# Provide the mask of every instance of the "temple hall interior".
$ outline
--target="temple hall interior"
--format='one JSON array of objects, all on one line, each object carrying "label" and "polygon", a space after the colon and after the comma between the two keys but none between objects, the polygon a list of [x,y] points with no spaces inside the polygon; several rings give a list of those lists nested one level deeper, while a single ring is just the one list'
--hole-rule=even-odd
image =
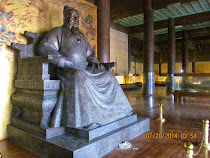
[{"label": "temple hall interior", "polygon": [[[210,114],[210,0],[1,0],[0,9],[0,90],[0,158],[37,158],[41,157],[58,158],[72,157],[79,158],[171,158],[210,158],[210,130],[209,126]],[[108,69],[122,89],[132,108],[132,115],[126,116],[128,122],[134,116],[138,117],[138,121],[129,124],[122,121],[124,125],[119,125],[112,122],[104,127],[104,131],[91,126],[86,129],[82,127],[75,127],[73,132],[69,132],[70,128],[51,126],[48,119],[47,125],[43,123],[46,115],[43,109],[45,96],[59,98],[60,82],[51,76],[56,76],[56,71],[50,75],[50,63],[48,75],[48,64],[51,59],[48,54],[48,60],[43,59],[35,53],[32,55],[28,52],[36,52],[39,40],[53,28],[62,26],[65,20],[63,8],[67,5],[79,11],[79,28],[85,38],[98,58],[99,62],[111,65]],[[61,138],[63,142],[58,138],[58,146],[52,136],[59,137],[63,135],[75,134],[77,130],[82,133],[68,140],[78,142],[74,147],[65,142],[65,137]],[[89,141],[83,138],[82,132],[88,133]],[[138,125],[139,118],[149,121]],[[49,87],[44,87],[49,83],[53,85],[48,95]],[[48,117],[53,119],[53,108]],[[97,144],[88,149],[93,143]],[[120,103],[118,109],[123,108]],[[93,139],[91,138],[91,129],[93,134]],[[91,157],[89,152],[95,153]],[[39,108],[33,108],[39,104]]]}]

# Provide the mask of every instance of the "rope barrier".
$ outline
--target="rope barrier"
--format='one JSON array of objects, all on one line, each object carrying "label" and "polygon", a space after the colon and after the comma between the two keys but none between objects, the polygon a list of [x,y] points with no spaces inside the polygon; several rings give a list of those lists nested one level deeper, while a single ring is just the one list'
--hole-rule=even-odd
[{"label": "rope barrier", "polygon": [[204,132],[203,135],[202,139],[201,144],[197,153],[196,153],[192,155],[197,156],[200,152],[203,145],[205,134],[204,136]]},{"label": "rope barrier", "polygon": [[[193,156],[197,156],[200,152],[202,147],[206,148],[208,152],[209,149],[210,151],[210,144],[208,142],[209,130],[210,132],[209,125],[209,120],[203,120],[203,134],[201,144],[198,151],[194,154],[193,151],[193,144],[190,142],[184,144],[185,149],[186,147],[186,152],[185,157],[188,158],[193,158]],[[157,107],[150,109],[145,110],[143,111],[148,111],[153,110],[159,108],[159,118],[157,118],[157,121],[161,122],[165,122],[166,121],[163,117],[163,113],[162,109],[163,110],[167,113],[168,113],[166,109],[164,107],[163,109],[163,104],[159,104],[159,107]]]},{"label": "rope barrier", "polygon": [[[159,107],[160,106],[156,106],[156,107],[148,109],[142,110],[133,110],[136,111],[145,111],[145,112],[158,109]],[[172,108],[172,107],[168,109],[162,108],[167,114],[169,114],[171,113],[167,111],[174,108]],[[200,123],[195,123],[193,124],[199,126],[202,124]],[[184,123],[188,124],[188,122],[182,121],[182,123]],[[210,128],[209,131],[210,133]],[[174,122],[176,122],[175,120]]]},{"label": "rope barrier", "polygon": [[199,148],[198,152],[197,152],[194,154],[192,155],[197,156],[200,152],[202,147],[207,148],[208,151],[209,147],[208,141],[209,129],[209,121],[207,120],[203,120],[203,135],[200,147]]}]

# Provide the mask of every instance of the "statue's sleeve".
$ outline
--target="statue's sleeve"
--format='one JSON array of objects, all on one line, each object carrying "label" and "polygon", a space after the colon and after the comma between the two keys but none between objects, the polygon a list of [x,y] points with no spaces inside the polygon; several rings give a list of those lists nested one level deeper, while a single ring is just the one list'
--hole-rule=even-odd
[{"label": "statue's sleeve", "polygon": [[[89,62],[100,63],[95,54],[93,50],[88,41],[87,42],[87,58],[88,56],[87,61]],[[87,39],[86,38],[86,40],[87,40]]]},{"label": "statue's sleeve", "polygon": [[64,58],[59,52],[60,47],[62,39],[62,29],[58,27],[59,28],[55,28],[48,32],[44,37],[39,43],[37,47],[38,54],[45,58],[51,59],[50,60],[50,61],[53,65],[61,67],[64,67]]}]

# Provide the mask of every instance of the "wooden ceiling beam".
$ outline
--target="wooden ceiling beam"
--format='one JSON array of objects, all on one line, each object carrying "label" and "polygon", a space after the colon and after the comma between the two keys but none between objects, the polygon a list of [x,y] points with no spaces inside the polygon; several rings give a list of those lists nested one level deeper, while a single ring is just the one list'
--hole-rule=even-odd
[{"label": "wooden ceiling beam", "polygon": [[112,21],[110,28],[111,26],[111,28],[124,33],[128,34],[128,30],[127,27],[124,26],[120,24],[113,22]]},{"label": "wooden ceiling beam", "polygon": [[[206,40],[210,40],[210,33],[209,35],[205,35],[201,34],[204,36],[199,36],[191,37],[190,40],[194,42],[199,41],[201,41],[204,40],[202,41]],[[163,41],[158,41],[157,43],[167,44],[167,40]],[[176,39],[177,44],[178,42],[182,42],[182,41],[181,37],[178,39]],[[180,33],[176,36],[181,36],[181,35],[181,31]]]},{"label": "wooden ceiling beam", "polygon": [[[176,18],[174,19],[175,25],[176,26],[182,25],[183,26],[190,25],[198,23],[207,22],[205,21],[210,21],[210,10],[209,12],[205,12],[197,14],[190,15]],[[139,33],[144,31],[144,26],[143,24],[141,25],[130,27],[129,26],[128,31],[130,34],[135,33]],[[167,28],[167,20],[161,20],[163,21],[158,21],[154,23],[154,29],[157,30],[165,28]]]},{"label": "wooden ceiling beam", "polygon": [[209,35],[203,36],[192,37],[192,41],[196,41],[205,40],[210,40],[210,33]]},{"label": "wooden ceiling beam", "polygon": [[[196,62],[209,62],[210,61],[210,57],[208,56],[205,56],[201,57],[196,57],[195,63]],[[176,59],[176,63],[181,63],[182,62],[182,58],[181,57],[177,57]],[[162,63],[168,63],[168,60],[166,56],[164,59],[163,57]],[[159,60],[157,59],[155,59],[154,62],[155,64],[159,64]],[[189,58],[189,62],[192,62],[192,60],[193,59]]]},{"label": "wooden ceiling beam", "polygon": [[[114,20],[126,17],[131,16],[138,14],[142,14],[143,12],[143,5],[142,0],[111,0],[111,20]],[[188,3],[196,0],[153,0],[153,8],[154,10],[166,8],[168,5],[172,5],[178,3]]]},{"label": "wooden ceiling beam", "polygon": [[[202,28],[198,29],[188,30],[189,37],[193,39],[193,38],[198,37],[210,35],[210,27],[205,27],[207,28]],[[155,38],[155,42],[157,43],[165,41],[167,41],[168,37],[168,36],[167,32],[166,34],[156,35]],[[182,31],[178,31],[180,32],[176,32],[176,38],[178,39],[182,38]]]}]

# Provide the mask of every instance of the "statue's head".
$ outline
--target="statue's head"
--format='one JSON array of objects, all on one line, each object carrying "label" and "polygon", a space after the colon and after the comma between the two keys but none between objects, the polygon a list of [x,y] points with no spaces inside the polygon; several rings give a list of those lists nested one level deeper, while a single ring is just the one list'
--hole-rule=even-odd
[{"label": "statue's head", "polygon": [[73,27],[77,27],[78,29],[79,25],[79,12],[73,8],[66,5],[65,4],[63,12],[64,18],[64,25],[69,27],[71,29]]}]

